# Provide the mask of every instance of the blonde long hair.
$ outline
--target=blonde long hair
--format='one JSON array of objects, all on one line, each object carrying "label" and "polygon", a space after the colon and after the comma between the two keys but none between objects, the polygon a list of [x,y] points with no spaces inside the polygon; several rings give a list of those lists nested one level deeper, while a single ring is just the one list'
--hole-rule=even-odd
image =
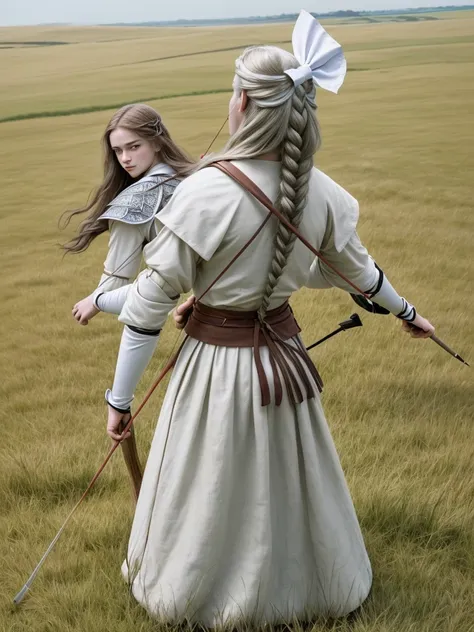
[{"label": "blonde long hair", "polygon": [[115,154],[110,145],[109,139],[111,132],[120,127],[136,132],[143,139],[154,142],[160,155],[160,160],[174,169],[178,178],[186,177],[195,166],[195,163],[172,139],[158,112],[147,104],[131,104],[123,107],[116,112],[108,123],[101,141],[104,157],[104,178],[102,183],[93,194],[89,202],[83,207],[64,213],[59,224],[65,228],[74,216],[89,213],[79,227],[77,234],[67,243],[63,247],[67,253],[79,253],[85,251],[96,237],[108,229],[108,221],[99,219],[107,206],[117,195],[134,182],[133,178],[121,167]]},{"label": "blonde long hair", "polygon": [[[248,100],[242,124],[228,142],[222,153],[207,158],[199,164],[200,169],[217,160],[252,159],[269,152],[279,151],[281,157],[281,170],[279,194],[276,206],[294,226],[298,227],[306,204],[313,158],[321,143],[320,132],[316,117],[315,88],[314,82],[310,80],[299,86],[295,86],[292,80],[284,71],[301,65],[292,54],[275,46],[260,46],[246,49],[236,62],[236,76],[233,88],[239,95],[243,89],[247,92]],[[296,237],[280,222],[274,243],[274,254],[259,313],[264,317],[268,309],[273,292],[283,272],[293,248]]]}]

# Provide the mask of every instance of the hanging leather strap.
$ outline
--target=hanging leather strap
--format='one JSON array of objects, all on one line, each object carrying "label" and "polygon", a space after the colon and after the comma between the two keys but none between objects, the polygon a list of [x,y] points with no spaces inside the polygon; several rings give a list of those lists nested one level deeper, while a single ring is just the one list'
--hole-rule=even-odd
[{"label": "hanging leather strap", "polygon": [[260,319],[257,311],[240,311],[216,309],[200,302],[196,303],[185,328],[186,334],[190,337],[211,345],[235,348],[252,348],[260,387],[262,407],[271,403],[271,389],[261,356],[261,347],[267,347],[273,381],[276,405],[281,405],[284,385],[290,400],[294,405],[315,396],[314,382],[320,392],[323,385],[320,375],[308,355],[298,336],[300,329],[286,300],[281,306],[267,312],[264,319]]}]

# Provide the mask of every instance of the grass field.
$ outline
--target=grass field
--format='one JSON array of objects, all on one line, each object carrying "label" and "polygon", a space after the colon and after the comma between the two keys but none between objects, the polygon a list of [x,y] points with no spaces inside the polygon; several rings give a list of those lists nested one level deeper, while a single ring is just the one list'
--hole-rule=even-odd
[{"label": "grass field", "polygon": [[[159,629],[128,595],[119,573],[133,512],[128,480],[120,457],[114,459],[58,544],[20,609],[11,603],[108,449],[103,394],[112,377],[121,328],[113,318],[101,315],[83,329],[70,316],[71,306],[95,287],[106,251],[106,238],[99,238],[85,255],[63,258],[56,244],[68,238],[56,228],[61,211],[81,204],[101,177],[100,136],[112,112],[100,108],[145,98],[161,112],[174,137],[196,156],[203,152],[226,116],[230,90],[235,50],[208,52],[260,42],[290,42],[292,25],[203,29],[59,28],[0,29],[0,41],[67,41],[65,45],[0,49],[0,119],[31,115],[30,119],[0,123],[3,198],[0,210],[0,257],[2,273],[1,339],[2,446],[0,464],[0,555],[0,631],[8,632],[151,632]],[[429,342],[414,341],[401,333],[396,319],[361,313],[365,327],[330,340],[313,355],[326,383],[324,405],[355,502],[376,576],[373,591],[356,622],[315,623],[313,632],[474,632],[474,393],[472,372]],[[474,135],[474,21],[469,11],[418,24],[335,25],[329,29],[345,47],[350,71],[340,95],[317,95],[325,145],[315,162],[359,199],[361,206],[360,236],[400,292],[437,326],[437,333],[474,363],[473,211]],[[333,329],[357,308],[342,292],[301,292],[292,301],[308,344]],[[169,322],[156,355],[139,387],[138,402],[176,342],[176,332]],[[140,451],[146,455],[164,389],[159,390],[138,421]],[[90,109],[89,113],[64,115],[78,108]]]}]

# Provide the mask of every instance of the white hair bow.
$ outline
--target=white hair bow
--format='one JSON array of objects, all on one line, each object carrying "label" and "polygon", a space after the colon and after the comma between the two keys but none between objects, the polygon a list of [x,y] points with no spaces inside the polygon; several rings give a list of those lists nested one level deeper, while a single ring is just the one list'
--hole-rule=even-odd
[{"label": "white hair bow", "polygon": [[330,36],[316,19],[309,13],[303,10],[298,18],[293,31],[292,40],[294,55],[301,64],[299,68],[286,70],[285,74],[289,75],[296,86],[300,85],[311,78],[315,81],[316,85],[332,92],[337,93],[344,80],[347,69],[346,61],[341,46]]}]

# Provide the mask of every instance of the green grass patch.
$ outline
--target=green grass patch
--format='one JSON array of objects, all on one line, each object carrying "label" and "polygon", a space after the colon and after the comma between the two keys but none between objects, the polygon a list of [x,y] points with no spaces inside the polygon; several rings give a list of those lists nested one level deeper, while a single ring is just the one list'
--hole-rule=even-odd
[{"label": "green grass patch", "polygon": [[27,47],[32,47],[39,46],[37,47],[46,46],[51,46],[68,45],[72,42],[60,41],[2,41],[0,42],[2,46]]}]

